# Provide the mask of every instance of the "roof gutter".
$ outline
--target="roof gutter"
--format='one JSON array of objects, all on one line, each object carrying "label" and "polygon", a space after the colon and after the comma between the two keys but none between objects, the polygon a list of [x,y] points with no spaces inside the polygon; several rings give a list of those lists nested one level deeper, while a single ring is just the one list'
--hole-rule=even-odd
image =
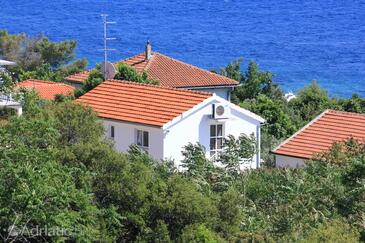
[{"label": "roof gutter", "polygon": [[234,88],[240,85],[238,84],[236,85],[220,85],[204,86],[185,86],[177,87],[175,88],[182,89],[199,89],[216,88]]},{"label": "roof gutter", "polygon": [[270,154],[278,155],[283,156],[296,158],[300,159],[309,160],[314,158],[311,157],[306,157],[300,156],[290,155],[282,153],[278,153],[273,151],[269,151]]}]

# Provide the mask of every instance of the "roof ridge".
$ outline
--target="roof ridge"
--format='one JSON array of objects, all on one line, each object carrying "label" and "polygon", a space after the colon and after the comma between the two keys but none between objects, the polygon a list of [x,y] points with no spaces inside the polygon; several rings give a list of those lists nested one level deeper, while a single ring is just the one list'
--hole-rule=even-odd
[{"label": "roof ridge", "polygon": [[170,57],[166,55],[162,54],[158,52],[155,52],[153,53],[169,59],[171,60],[179,63],[190,67],[201,71],[206,72],[215,76],[220,77],[218,78],[223,78],[232,81],[237,82],[238,85],[239,83],[239,81],[232,79],[227,77],[210,71],[203,68],[198,67],[188,63],[186,63],[177,59]]},{"label": "roof ridge", "polygon": [[358,116],[365,117],[365,114],[363,113],[359,113],[346,111],[333,109],[326,109],[331,113],[342,113],[353,116]]},{"label": "roof ridge", "polygon": [[27,80],[23,80],[18,83],[25,82],[34,82],[49,83],[58,83],[56,82],[47,80],[35,79],[25,79]]},{"label": "roof ridge", "polygon": [[17,83],[17,85],[18,85],[24,82],[31,82],[38,83],[37,87],[38,86],[53,86],[51,85],[66,86],[72,88],[74,87],[72,86],[62,82],[58,82],[46,80],[36,79],[28,79]]},{"label": "roof ridge", "polygon": [[130,81],[124,80],[110,79],[103,82],[110,82],[123,83],[130,84],[138,86],[144,86],[156,88],[164,90],[169,90],[178,91],[184,93],[188,93],[205,95],[209,96],[209,97],[214,95],[214,93],[200,91],[186,90],[175,88],[169,87],[165,87],[158,85],[149,84],[145,83],[141,83]]},{"label": "roof ridge", "polygon": [[[119,64],[128,60],[130,60],[138,57],[142,55],[143,55],[143,53],[139,53],[139,54],[134,55],[120,60],[112,63],[115,64]],[[146,61],[145,59],[144,61]]]}]

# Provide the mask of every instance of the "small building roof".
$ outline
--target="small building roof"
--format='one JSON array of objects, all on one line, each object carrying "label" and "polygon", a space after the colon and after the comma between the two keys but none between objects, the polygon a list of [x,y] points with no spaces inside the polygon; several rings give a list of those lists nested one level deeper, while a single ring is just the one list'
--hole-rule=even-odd
[{"label": "small building roof", "polygon": [[307,125],[285,141],[272,151],[274,154],[300,158],[305,159],[310,159],[315,155],[329,150],[329,149],[334,143],[343,141],[348,139],[353,138],[362,142],[365,138],[365,115],[356,113],[333,110],[326,110]]},{"label": "small building roof", "polygon": [[[125,63],[135,68],[139,72],[146,71],[149,78],[159,80],[161,86],[167,87],[178,88],[208,87],[225,86],[235,86],[239,84],[237,81],[215,73],[194,66],[177,60],[154,51],[151,58],[147,59],[144,53],[128,58],[116,63]],[[72,75],[66,78],[67,81],[77,83],[84,83],[87,79],[90,71],[84,71],[84,72]]]},{"label": "small building roof", "polygon": [[58,83],[49,81],[41,80],[29,79],[18,83],[15,88],[23,88],[30,89],[36,91],[41,99],[48,100],[54,100],[56,95],[58,94],[67,95],[72,95],[74,91],[75,88],[69,85],[62,83]]},{"label": "small building roof", "polygon": [[110,119],[161,127],[165,124],[214,95],[210,93],[190,91],[138,83],[118,80],[109,80],[102,83],[92,90],[77,99],[77,102],[89,105],[97,113],[100,118]]},{"label": "small building roof", "polygon": [[0,59],[0,66],[12,66],[16,65],[16,63],[11,61],[4,60]]}]

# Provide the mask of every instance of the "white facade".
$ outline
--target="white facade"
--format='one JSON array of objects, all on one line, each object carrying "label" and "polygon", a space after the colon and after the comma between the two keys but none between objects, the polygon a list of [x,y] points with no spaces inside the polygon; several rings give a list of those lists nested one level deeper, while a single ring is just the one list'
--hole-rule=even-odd
[{"label": "white facade", "polygon": [[12,98],[11,96],[1,95],[0,93],[0,108],[2,107],[6,107],[14,109],[17,111],[17,115],[19,116],[22,115],[23,110],[22,109],[22,105],[18,102],[13,99]]},{"label": "white facade", "polygon": [[235,86],[214,86],[212,87],[193,87],[185,88],[183,89],[205,92],[213,93],[222,98],[226,100],[230,101],[231,97],[231,94],[234,89]]},{"label": "white facade", "polygon": [[[129,123],[120,121],[110,120],[103,120],[103,122],[107,137],[114,140],[114,145],[116,150],[120,152],[126,152],[131,144],[136,144],[137,140],[137,130],[145,131],[149,133],[149,145],[146,149],[151,156],[155,159],[161,160],[160,159],[164,158],[163,149],[163,129],[158,127],[151,126],[134,123]],[[111,138],[111,127],[114,126],[114,138]]]},{"label": "white facade", "polygon": [[292,157],[288,156],[280,155],[275,155],[275,157],[276,167],[283,168],[296,168],[303,167],[305,164],[305,160],[301,158]]},{"label": "white facade", "polygon": [[[190,143],[194,144],[198,142],[204,146],[207,151],[206,155],[210,159],[210,125],[219,124],[223,124],[223,136],[233,135],[237,137],[241,134],[249,135],[254,134],[258,143],[257,146],[259,148],[260,140],[260,126],[263,121],[263,119],[250,112],[232,104],[224,99],[217,96],[213,96],[169,122],[162,127],[157,127],[133,123],[128,123],[120,121],[104,120],[103,121],[108,137],[112,136],[111,126],[113,126],[114,134],[115,148],[121,152],[126,152],[131,144],[137,144],[137,130],[148,132],[148,148],[145,148],[152,157],[157,160],[169,159],[173,159],[178,169],[183,158],[181,152],[184,146]],[[230,114],[228,119],[224,119],[218,120],[212,119],[212,103],[227,104],[230,109]],[[252,168],[258,168],[260,159],[260,150],[253,159],[253,163],[248,166]]]}]

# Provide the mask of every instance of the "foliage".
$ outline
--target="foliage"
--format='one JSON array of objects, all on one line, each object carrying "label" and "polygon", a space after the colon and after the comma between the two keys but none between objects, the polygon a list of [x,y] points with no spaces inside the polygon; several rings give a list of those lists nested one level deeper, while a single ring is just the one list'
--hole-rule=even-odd
[{"label": "foliage", "polygon": [[158,85],[160,81],[152,79],[148,78],[147,72],[145,71],[141,74],[136,71],[136,69],[124,63],[120,63],[117,67],[117,73],[115,77],[115,79],[121,80],[125,80],[134,82]]},{"label": "foliage", "polygon": [[330,100],[326,91],[320,89],[320,86],[314,81],[304,89],[299,91],[297,97],[289,102],[289,107],[298,114],[299,118],[303,121],[301,125],[303,125],[308,121],[312,120],[316,116],[326,109],[330,107]]},{"label": "foliage", "polygon": [[199,143],[195,145],[191,143],[190,143],[184,147],[182,153],[182,154],[184,158],[181,162],[182,164],[182,168],[186,169],[185,173],[190,177],[191,177],[198,181],[205,181],[205,180],[210,172],[213,166],[213,163],[206,158],[206,151],[204,146],[200,144]]},{"label": "foliage", "polygon": [[242,58],[241,58],[228,63],[228,64],[225,68],[221,68],[220,73],[222,75],[232,79],[240,82],[240,81],[244,79],[244,76],[241,71],[241,67],[243,60]]},{"label": "foliage", "polygon": [[[159,84],[159,81],[153,79],[149,79],[147,73],[145,71],[141,74],[136,71],[136,69],[124,63],[121,63],[117,65],[117,71],[116,76],[113,78],[117,80],[122,80],[140,83],[143,83],[157,85]],[[97,65],[96,68],[91,71],[84,85],[81,90],[77,90],[76,93],[76,97],[78,97],[91,90],[104,81],[104,79],[103,75],[101,71],[101,65]]]},{"label": "foliage", "polygon": [[0,118],[6,117],[13,116],[17,114],[17,111],[15,109],[6,107],[0,107]]},{"label": "foliage", "polygon": [[1,199],[0,224],[2,229],[7,229],[14,226],[17,233],[12,235],[10,230],[7,235],[3,235],[3,240],[24,240],[28,239],[41,240],[53,240],[71,237],[64,235],[54,235],[54,237],[45,234],[29,235],[29,231],[36,228],[61,229],[67,230],[75,239],[91,239],[96,236],[97,232],[95,228],[97,220],[96,216],[98,211],[94,204],[93,199],[90,193],[90,188],[86,187],[78,188],[72,175],[75,168],[65,167],[56,160],[55,151],[57,147],[57,141],[60,135],[55,126],[53,119],[35,120],[28,117],[15,117],[5,126],[0,128],[0,178],[1,184],[0,189]]},{"label": "foliage", "polygon": [[350,99],[342,99],[334,100],[333,108],[339,109],[350,112],[361,113],[365,113],[365,98],[361,98],[358,94],[354,94]]},{"label": "foliage", "polygon": [[266,120],[266,124],[263,127],[262,132],[274,136],[279,139],[287,137],[291,135],[295,131],[295,127],[292,122],[290,117],[284,110],[284,103],[280,100],[273,100],[268,97],[264,95],[259,95],[254,102],[247,102],[247,105],[242,105],[247,108],[253,112],[260,115]]},{"label": "foliage", "polygon": [[89,75],[87,79],[83,85],[82,89],[79,89],[75,90],[75,96],[78,97],[79,97],[87,92],[91,90],[100,84],[105,80],[101,71],[101,65],[97,65],[93,70],[91,70]]},{"label": "foliage", "polygon": [[315,228],[311,230],[304,236],[299,233],[301,232],[294,232],[288,237],[284,237],[283,241],[308,242],[359,242],[359,235],[358,231],[345,222],[337,219],[334,219],[321,224],[318,228]]},{"label": "foliage", "polygon": [[184,243],[184,242],[205,243],[218,243],[223,242],[225,241],[221,238],[213,231],[208,228],[202,224],[198,225],[189,225],[184,229],[179,241],[180,242]]},{"label": "foliage", "polygon": [[246,166],[252,162],[252,159],[256,152],[256,140],[254,135],[248,136],[242,133],[237,139],[232,135],[228,135],[224,140],[224,147],[223,151],[219,156],[218,161],[222,163],[225,169],[230,176],[236,177],[241,169],[241,165]]},{"label": "foliage", "polygon": [[14,80],[22,80],[31,78],[58,81],[63,81],[64,77],[81,71],[87,66],[87,61],[80,59],[73,61],[75,57],[74,51],[76,47],[76,41],[62,41],[57,43],[50,41],[46,36],[28,37],[25,33],[15,34],[10,34],[4,30],[0,30],[0,57],[17,63],[17,65],[7,67]]},{"label": "foliage", "polygon": [[243,74],[241,71],[240,75],[238,70],[243,60],[239,60],[234,63],[230,63],[226,68],[221,71],[221,74],[230,77],[237,79],[239,77],[241,77],[241,85],[236,88],[232,95],[232,100],[237,103],[238,103],[247,99],[255,99],[258,95],[263,94],[271,98],[276,99],[280,99],[283,95],[278,85],[274,84],[272,79],[273,75],[269,72],[263,72],[258,69],[258,65],[252,61],[249,62],[247,72]]}]

